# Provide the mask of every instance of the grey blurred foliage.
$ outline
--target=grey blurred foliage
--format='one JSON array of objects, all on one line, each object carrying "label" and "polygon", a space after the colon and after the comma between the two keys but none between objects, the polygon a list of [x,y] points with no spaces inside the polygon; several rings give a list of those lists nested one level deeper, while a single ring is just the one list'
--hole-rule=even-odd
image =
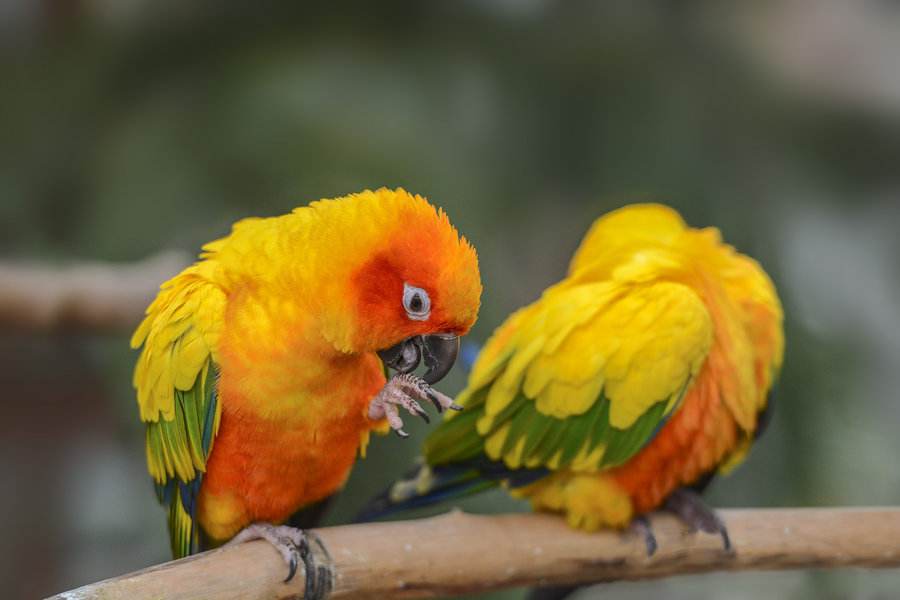
[{"label": "grey blurred foliage", "polygon": [[[776,281],[786,305],[788,348],[774,423],[745,466],[714,485],[710,498],[716,506],[779,506],[899,503],[900,352],[900,90],[900,4],[885,2],[686,3],[507,0],[486,3],[344,2],[326,9],[306,3],[195,3],[99,0],[7,0],[0,9],[0,250],[6,258],[134,260],[170,247],[194,250],[242,216],[277,214],[314,199],[383,185],[407,187],[441,205],[479,250],[485,289],[483,309],[471,339],[482,340],[509,314],[563,275],[568,258],[593,218],[624,203],[650,199],[671,203],[695,226],[718,225],[729,242],[760,260]],[[8,597],[37,597],[166,559],[164,520],[144,471],[142,437],[130,386],[131,354],[126,337],[42,336],[0,331],[0,388],[4,397],[0,457],[7,493],[0,495],[5,534],[0,540],[0,583]],[[798,573],[705,576],[593,588],[578,597],[895,598],[900,573]],[[409,464],[426,429],[412,424],[412,440],[375,439],[368,459],[359,465],[329,522],[340,522]],[[521,510],[523,506],[498,493],[463,502],[472,511]],[[442,385],[449,393],[461,389],[464,375],[456,373]],[[520,598],[519,590],[489,597]]]}]

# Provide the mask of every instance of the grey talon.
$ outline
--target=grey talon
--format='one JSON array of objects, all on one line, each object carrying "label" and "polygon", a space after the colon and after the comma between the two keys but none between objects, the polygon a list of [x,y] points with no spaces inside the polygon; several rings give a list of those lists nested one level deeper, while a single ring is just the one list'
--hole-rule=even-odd
[{"label": "grey talon", "polygon": [[438,399],[430,389],[425,392],[426,396],[432,403],[439,414],[443,413],[444,408],[441,404]]},{"label": "grey talon", "polygon": [[723,525],[720,531],[721,536],[723,540],[724,550],[729,553],[734,552],[731,544],[729,535],[727,530]]},{"label": "grey talon", "polygon": [[637,533],[642,536],[646,547],[648,558],[654,555],[658,548],[658,544],[649,521],[645,516],[639,516],[633,520],[632,524]]},{"label": "grey talon", "polygon": [[707,506],[696,491],[686,488],[679,488],[674,491],[664,503],[664,508],[677,516],[686,524],[692,532],[701,531],[711,534],[719,534],[722,538],[724,550],[730,554],[733,550],[726,526],[713,509]]},{"label": "grey talon", "polygon": [[292,580],[296,573],[298,565],[296,558],[292,557],[289,564],[289,571],[288,576],[284,579],[284,583],[288,583]]}]

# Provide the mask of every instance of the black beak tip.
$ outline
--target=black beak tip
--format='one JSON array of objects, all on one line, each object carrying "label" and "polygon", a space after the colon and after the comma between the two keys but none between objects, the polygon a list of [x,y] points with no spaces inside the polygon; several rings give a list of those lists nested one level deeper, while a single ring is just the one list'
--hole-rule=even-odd
[{"label": "black beak tip", "polygon": [[449,334],[435,334],[422,337],[423,350],[423,358],[427,369],[423,376],[423,380],[430,385],[436,383],[445,377],[453,367],[459,352],[460,344],[458,336]]}]

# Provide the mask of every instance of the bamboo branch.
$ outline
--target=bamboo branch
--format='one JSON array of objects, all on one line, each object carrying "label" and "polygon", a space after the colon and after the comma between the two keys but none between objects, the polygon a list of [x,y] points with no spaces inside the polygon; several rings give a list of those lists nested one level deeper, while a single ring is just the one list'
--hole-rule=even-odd
[{"label": "bamboo branch", "polygon": [[174,275],[189,262],[187,255],[179,252],[165,252],[136,263],[117,265],[104,263],[80,262],[60,267],[23,263],[0,263],[0,327],[24,330],[50,331],[55,329],[110,330],[130,329],[138,324],[146,308],[162,282]]},{"label": "bamboo branch", "polygon": [[[688,533],[682,524],[669,515],[653,515],[652,526],[660,546],[654,556],[648,558],[643,539],[634,533],[603,532],[588,534],[569,529],[560,518],[550,515],[473,516],[458,512],[423,520],[344,526],[315,530],[328,556],[318,549],[317,564],[326,566],[331,578],[331,599],[368,598],[411,598],[470,593],[508,587],[660,578],[680,574],[723,571],[850,567],[887,568],[900,566],[900,508],[843,508],[821,509],[724,510],[720,513],[727,525],[736,552],[724,552],[719,536]],[[228,599],[301,598],[304,585],[302,567],[292,582],[283,584],[287,566],[267,542],[255,542],[225,548],[94,584],[53,597],[59,600],[96,598],[138,600],[154,598],[223,600]]]}]

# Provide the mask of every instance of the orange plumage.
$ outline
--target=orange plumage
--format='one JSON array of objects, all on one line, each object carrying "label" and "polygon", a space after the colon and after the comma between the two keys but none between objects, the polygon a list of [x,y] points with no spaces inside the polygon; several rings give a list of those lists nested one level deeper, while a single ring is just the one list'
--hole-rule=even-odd
[{"label": "orange plumage", "polygon": [[711,366],[706,365],[685,397],[681,407],[648,445],[626,463],[610,470],[609,476],[630,499],[635,514],[642,514],[658,508],[674,489],[685,483],[693,483],[705,474],[711,472],[736,445],[739,436],[737,424],[721,401],[715,383],[717,375]]}]

